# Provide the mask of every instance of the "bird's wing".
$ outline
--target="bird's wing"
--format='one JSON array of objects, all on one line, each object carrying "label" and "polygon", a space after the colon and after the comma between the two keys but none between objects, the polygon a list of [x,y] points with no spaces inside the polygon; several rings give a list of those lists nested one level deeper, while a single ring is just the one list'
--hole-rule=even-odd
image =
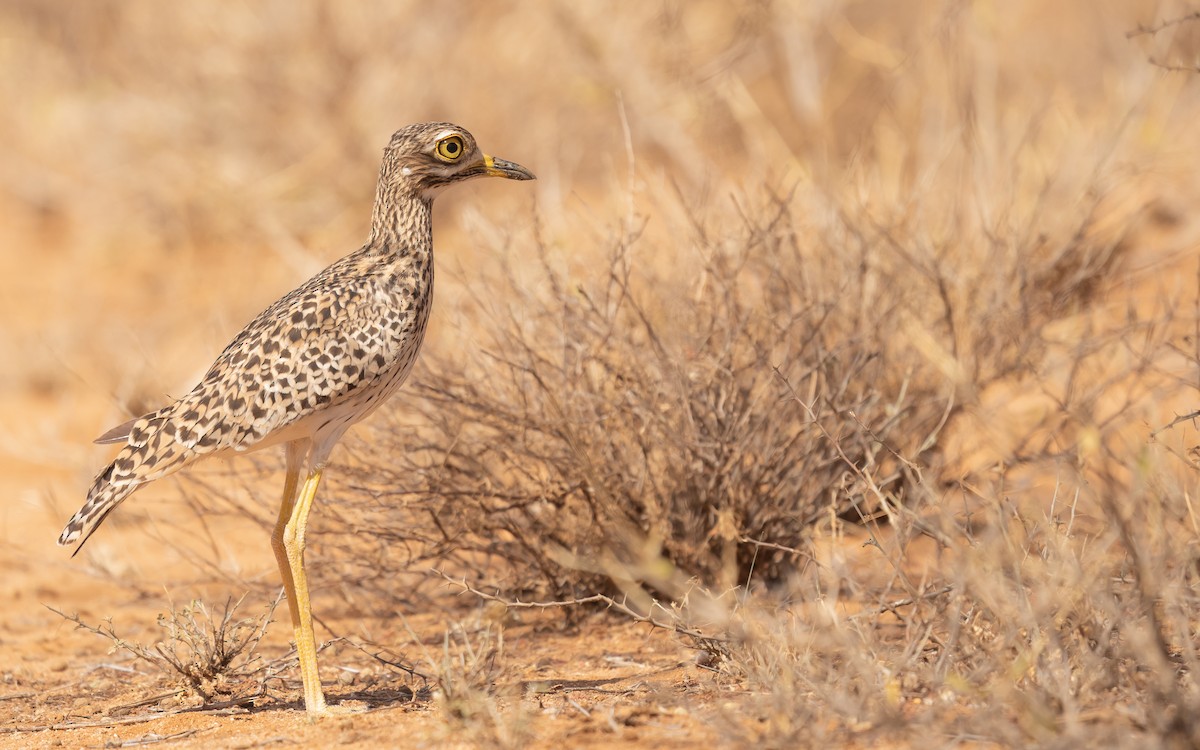
[{"label": "bird's wing", "polygon": [[170,421],[175,424],[176,439],[198,452],[249,448],[274,432],[338,402],[388,371],[409,335],[402,326],[388,326],[385,320],[395,312],[373,294],[369,279],[356,275],[351,283],[308,283],[278,301],[256,318],[228,345],[198,385],[170,408]]},{"label": "bird's wing", "polygon": [[373,262],[361,251],[342,258],[264,310],[232,339],[197,385],[175,403],[106,432],[97,442],[169,442],[195,456],[228,449],[246,450],[265,440],[268,436],[319,411],[344,401],[359,389],[394,371],[398,361],[415,358],[427,312],[427,300],[408,299],[392,278],[385,280],[375,273]]}]

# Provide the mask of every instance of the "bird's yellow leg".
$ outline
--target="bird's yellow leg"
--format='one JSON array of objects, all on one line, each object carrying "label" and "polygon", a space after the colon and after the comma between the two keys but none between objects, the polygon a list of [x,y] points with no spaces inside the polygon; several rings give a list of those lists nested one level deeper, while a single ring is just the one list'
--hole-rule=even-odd
[{"label": "bird's yellow leg", "polygon": [[316,658],[316,646],[306,574],[304,568],[305,535],[308,516],[314,502],[321,477],[322,466],[311,469],[302,487],[298,487],[301,467],[308,455],[311,443],[305,439],[288,444],[287,450],[287,471],[283,498],[272,538],[272,547],[278,563],[288,601],[302,678],[306,712],[313,718],[331,713],[354,712],[361,709],[342,706],[330,707],[326,705],[320,681]]},{"label": "bird's yellow leg", "polygon": [[276,524],[271,537],[272,547],[280,572],[294,629],[298,627],[296,593],[288,557],[284,541],[286,525],[291,518],[296,496],[300,468],[299,461],[292,462],[292,449],[290,445],[288,449],[289,454],[284,492]]},{"label": "bird's yellow leg", "polygon": [[316,646],[307,581],[304,565],[305,533],[308,517],[320,482],[322,467],[318,466],[312,469],[306,478],[284,527],[283,538],[284,549],[294,592],[289,599],[300,668],[302,677],[306,710],[313,716],[326,713],[326,705],[320,682],[316,658]]},{"label": "bird's yellow leg", "polygon": [[307,478],[301,498],[297,498],[300,471],[311,444],[303,440],[289,443],[287,447],[287,465],[284,491],[276,524],[272,534],[272,548],[276,558],[287,599],[301,669],[306,709],[313,714],[320,714],[325,706],[316,665],[315,648],[306,578],[303,569],[304,530],[320,476],[319,470]]}]

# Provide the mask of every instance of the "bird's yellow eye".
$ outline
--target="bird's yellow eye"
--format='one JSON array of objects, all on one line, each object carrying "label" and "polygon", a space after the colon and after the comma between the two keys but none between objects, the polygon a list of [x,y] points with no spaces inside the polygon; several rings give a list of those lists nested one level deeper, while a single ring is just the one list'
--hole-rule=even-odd
[{"label": "bird's yellow eye", "polygon": [[464,141],[459,135],[451,135],[437,142],[436,147],[436,153],[438,157],[446,161],[452,162],[461,158],[464,152]]}]

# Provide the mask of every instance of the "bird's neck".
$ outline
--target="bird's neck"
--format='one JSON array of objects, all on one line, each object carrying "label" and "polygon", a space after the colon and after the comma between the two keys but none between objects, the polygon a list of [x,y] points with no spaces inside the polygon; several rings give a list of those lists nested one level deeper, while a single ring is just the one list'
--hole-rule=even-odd
[{"label": "bird's neck", "polygon": [[429,198],[407,191],[400,191],[381,184],[378,190],[372,214],[370,234],[367,245],[371,251],[387,255],[404,255],[420,262],[432,262],[432,202]]}]

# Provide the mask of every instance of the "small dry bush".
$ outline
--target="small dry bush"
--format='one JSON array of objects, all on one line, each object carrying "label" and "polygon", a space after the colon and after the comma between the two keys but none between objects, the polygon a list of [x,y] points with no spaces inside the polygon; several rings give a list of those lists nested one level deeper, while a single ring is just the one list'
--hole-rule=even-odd
[{"label": "small dry bush", "polygon": [[[462,374],[443,363],[420,387],[419,407],[429,424],[429,442],[394,444],[395,432],[377,432],[356,481],[382,515],[377,522],[387,541],[420,542],[424,554],[466,561],[499,559],[518,566],[511,579],[555,597],[576,590],[608,589],[608,581],[659,556],[683,574],[728,586],[754,574],[773,581],[790,568],[808,527],[822,516],[872,512],[878,505],[848,466],[884,464],[875,492],[902,495],[910,474],[883,446],[895,439],[916,455],[933,446],[927,439],[944,417],[946,402],[911,388],[873,317],[844,321],[838,299],[858,298],[863,275],[851,275],[836,287],[820,288],[821,275],[805,268],[787,203],[781,200],[731,237],[695,248],[694,272],[657,276],[638,269],[640,260],[669,250],[629,235],[616,238],[605,274],[574,282],[553,266],[543,245],[540,268],[549,296],[532,292],[512,277],[493,281],[491,293],[506,301],[496,318],[488,360]],[[847,435],[835,447],[821,434]],[[901,438],[892,432],[903,423],[913,430]],[[884,300],[878,315],[890,315]]]},{"label": "small dry bush", "polygon": [[276,678],[286,665],[262,660],[257,648],[281,599],[281,594],[257,617],[235,617],[245,597],[235,602],[227,600],[219,616],[198,599],[178,608],[172,605],[168,613],[160,614],[157,621],[163,637],[151,646],[126,640],[118,635],[110,619],[99,625],[91,625],[83,621],[78,614],[70,615],[51,609],[80,628],[112,641],[111,652],[122,652],[166,674],[184,690],[208,705],[221,701],[241,701],[264,695],[269,680]]},{"label": "small dry bush", "polygon": [[517,700],[507,700],[495,685],[503,670],[504,652],[503,630],[491,624],[475,625],[459,622],[446,629],[440,654],[427,655],[434,669],[438,705],[447,719],[451,734],[456,742],[468,741],[477,746],[508,748],[527,747],[532,737],[529,717]]}]

